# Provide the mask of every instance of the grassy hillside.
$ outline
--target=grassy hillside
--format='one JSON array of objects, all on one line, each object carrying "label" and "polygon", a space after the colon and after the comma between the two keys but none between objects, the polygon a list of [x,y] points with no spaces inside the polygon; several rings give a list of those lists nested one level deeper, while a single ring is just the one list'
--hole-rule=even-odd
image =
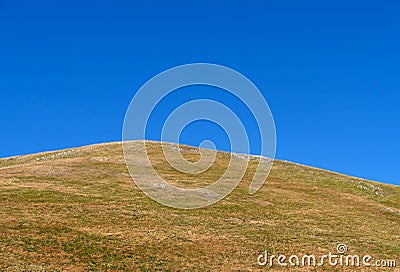
[{"label": "grassy hillside", "polygon": [[[166,271],[188,270],[199,271],[249,271],[270,268],[257,265],[257,256],[267,250],[272,254],[300,255],[307,254],[323,255],[330,252],[335,253],[337,244],[343,243],[347,245],[349,254],[370,255],[377,259],[397,259],[397,270],[400,266],[400,187],[381,184],[282,161],[276,161],[267,182],[255,195],[248,195],[248,189],[256,164],[252,162],[242,182],[227,198],[209,207],[195,210],[181,210],[165,207],[150,199],[136,187],[127,171],[120,143],[108,143],[59,151],[9,158],[0,160],[0,271],[85,271],[89,270]],[[160,174],[171,182],[181,186],[194,187],[210,183],[226,164],[230,155],[225,153],[217,154],[217,168],[196,179],[192,176],[180,174],[169,167],[161,154],[160,143],[149,143],[150,156]],[[199,158],[195,148],[183,147],[184,158],[195,161]],[[316,270],[332,271],[332,267],[326,265]],[[376,268],[363,268],[364,271],[383,270]],[[338,267],[338,271],[355,269]],[[290,269],[309,271],[304,267]],[[277,270],[283,269],[275,264]]]}]

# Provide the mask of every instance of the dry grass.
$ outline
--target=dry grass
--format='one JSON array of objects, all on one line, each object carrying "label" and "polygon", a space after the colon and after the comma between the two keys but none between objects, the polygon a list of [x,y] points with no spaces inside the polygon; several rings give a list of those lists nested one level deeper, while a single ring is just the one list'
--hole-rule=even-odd
[{"label": "dry grass", "polygon": [[[256,164],[252,162],[243,180],[233,193],[217,204],[198,210],[178,210],[162,206],[145,196],[133,183],[128,173],[123,159],[121,145],[116,142],[60,151],[11,158],[0,160],[0,271],[86,271],[90,270],[163,271],[237,271],[259,270],[257,255],[266,250],[274,254],[309,254],[321,255],[334,252],[337,244],[345,243],[352,254],[369,254],[380,259],[397,259],[400,263],[400,187],[381,184],[281,161],[276,161],[266,184],[253,196],[248,195],[248,187]],[[229,155],[224,153],[217,154],[217,163],[202,176],[180,174],[169,166],[162,157],[159,143],[150,143],[151,149],[150,156],[159,174],[180,186],[194,188],[213,182],[226,166]],[[200,159],[195,149],[183,146],[183,157],[194,162]],[[327,265],[319,270],[330,270]]]}]

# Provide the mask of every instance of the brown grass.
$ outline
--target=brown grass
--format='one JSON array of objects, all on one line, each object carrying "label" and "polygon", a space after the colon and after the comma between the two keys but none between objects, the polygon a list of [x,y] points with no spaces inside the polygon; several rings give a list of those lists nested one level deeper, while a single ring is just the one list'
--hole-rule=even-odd
[{"label": "brown grass", "polygon": [[[243,180],[233,193],[217,204],[199,210],[181,210],[165,207],[150,199],[135,186],[126,169],[120,143],[110,143],[60,151],[43,153],[0,160],[0,271],[115,271],[119,270],[130,271],[248,271],[266,269],[257,265],[257,256],[265,250],[273,254],[309,254],[321,255],[336,251],[336,245],[343,242],[347,245],[351,254],[369,254],[378,259],[396,259],[400,263],[400,187],[367,181],[282,161],[276,161],[266,184],[254,195],[248,195],[248,189],[256,164],[252,162]],[[164,160],[158,143],[149,143],[152,147],[150,157],[160,175],[179,186],[194,188],[212,183],[227,165],[228,154],[219,153],[215,165],[201,176],[181,174],[170,167]],[[195,149],[183,146],[183,157],[194,162],[200,158]],[[337,270],[351,271],[355,269],[338,267]],[[333,270],[326,265],[317,270]]]}]

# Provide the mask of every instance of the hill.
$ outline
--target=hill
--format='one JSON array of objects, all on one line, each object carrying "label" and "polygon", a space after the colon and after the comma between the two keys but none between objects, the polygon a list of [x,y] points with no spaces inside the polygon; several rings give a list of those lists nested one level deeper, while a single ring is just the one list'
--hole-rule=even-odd
[{"label": "hill", "polygon": [[[360,179],[283,161],[276,161],[266,183],[255,195],[249,195],[248,190],[254,168],[253,161],[241,183],[228,197],[209,207],[193,210],[181,210],[163,206],[149,198],[134,184],[126,167],[120,143],[108,143],[51,152],[0,159],[0,271],[85,271],[89,270],[164,271],[215,271],[284,269],[275,262],[272,267],[258,265],[257,260],[263,261],[265,253],[303,256],[312,254],[321,256],[330,252],[337,254],[337,245],[345,244],[348,250],[346,254],[371,255],[374,260],[397,260],[397,270],[400,265],[400,187]],[[169,167],[161,152],[160,143],[148,142],[150,156],[155,163],[158,172],[171,182],[181,186],[196,187],[210,183],[215,173],[211,172],[194,181],[190,175],[183,176]],[[184,146],[181,151],[186,159],[196,161],[198,157],[197,148]],[[320,270],[355,271],[355,267],[335,266],[326,265],[312,269]],[[217,158],[219,165],[223,166],[230,155],[221,151]],[[382,268],[359,266],[364,271],[376,271]],[[290,269],[309,271],[310,267],[298,266]]]}]

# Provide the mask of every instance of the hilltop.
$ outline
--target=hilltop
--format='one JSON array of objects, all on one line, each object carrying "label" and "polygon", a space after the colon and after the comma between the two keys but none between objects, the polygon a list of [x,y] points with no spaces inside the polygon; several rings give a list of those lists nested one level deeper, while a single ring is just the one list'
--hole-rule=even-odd
[{"label": "hilltop", "polygon": [[[187,270],[192,271],[228,271],[235,270],[248,271],[268,268],[257,265],[257,257],[266,250],[272,254],[310,254],[321,255],[336,251],[337,244],[346,244],[349,254],[369,255],[381,259],[400,259],[400,187],[361,179],[284,161],[275,161],[271,173],[263,187],[255,195],[248,195],[248,189],[255,166],[251,164],[241,183],[228,197],[209,207],[193,210],[181,210],[163,206],[149,198],[134,184],[125,165],[121,143],[106,143],[57,151],[0,159],[0,271],[85,271],[90,270],[165,271]],[[182,175],[168,166],[161,153],[160,143],[148,142],[151,158],[156,164],[157,171],[172,183],[193,188],[210,183],[214,175],[221,172],[230,155],[223,152],[218,153],[219,168],[194,181],[190,175]],[[196,161],[198,157],[197,148],[182,146],[181,151],[186,159]],[[333,267],[325,266],[317,269],[330,271]],[[306,271],[311,269],[297,268]]]}]

